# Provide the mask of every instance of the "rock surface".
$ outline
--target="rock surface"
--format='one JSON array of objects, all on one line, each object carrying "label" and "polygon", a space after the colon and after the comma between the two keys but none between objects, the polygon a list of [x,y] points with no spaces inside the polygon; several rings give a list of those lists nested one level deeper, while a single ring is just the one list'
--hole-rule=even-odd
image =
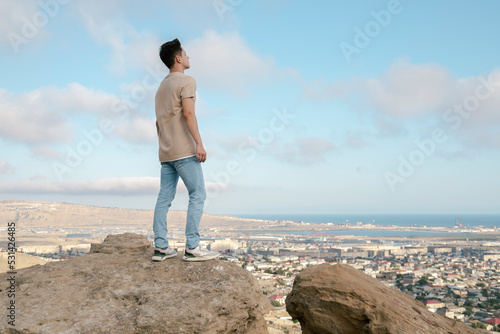
[{"label": "rock surface", "polygon": [[[203,262],[184,262],[181,255],[161,262],[151,262],[152,251],[150,247],[143,248],[145,243],[150,244],[144,236],[127,234],[108,237],[101,247],[94,247],[94,253],[62,262],[55,262],[19,270],[16,276],[16,331],[4,321],[0,321],[0,332],[21,333],[187,333],[243,333],[256,334],[267,333],[267,326],[263,317],[270,309],[269,303],[261,291],[255,278],[247,271],[231,263],[218,260]],[[8,305],[5,283],[1,285],[0,305]],[[134,252],[124,250],[123,245],[131,244]],[[6,282],[6,274],[0,274],[0,281]]]},{"label": "rock surface", "polygon": [[304,334],[321,334],[325,333],[358,334],[362,333],[373,334],[451,334],[480,333],[462,322],[453,320],[430,312],[421,302],[417,301],[400,291],[386,286],[375,279],[349,266],[339,264],[335,265],[323,264],[325,265],[310,266],[299,274],[294,281],[293,289],[286,299],[286,309],[293,318],[299,320]]},{"label": "rock surface", "polygon": [[118,253],[122,254],[127,253],[138,253],[145,252],[151,248],[151,244],[146,237],[137,234],[129,233],[122,234],[112,234],[108,235],[102,243],[92,243],[91,245],[90,254],[97,253],[102,253],[109,254]]}]

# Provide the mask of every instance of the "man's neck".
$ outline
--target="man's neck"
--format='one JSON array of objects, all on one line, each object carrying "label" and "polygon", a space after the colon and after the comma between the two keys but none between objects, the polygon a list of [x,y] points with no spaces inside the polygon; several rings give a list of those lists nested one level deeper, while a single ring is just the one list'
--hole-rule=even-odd
[{"label": "man's neck", "polygon": [[171,74],[177,72],[184,74],[184,68],[172,68],[171,70],[170,68],[169,74]]}]

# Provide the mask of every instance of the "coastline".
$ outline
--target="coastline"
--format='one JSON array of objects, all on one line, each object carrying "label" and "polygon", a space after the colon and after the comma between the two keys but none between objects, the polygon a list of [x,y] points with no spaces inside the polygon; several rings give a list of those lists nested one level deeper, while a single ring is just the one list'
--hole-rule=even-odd
[{"label": "coastline", "polygon": [[401,227],[409,227],[413,226],[426,228],[427,227],[452,227],[457,224],[467,227],[474,226],[496,226],[500,227],[500,214],[484,213],[479,214],[469,213],[449,214],[451,213],[411,213],[407,214],[395,213],[384,213],[362,214],[353,213],[331,214],[240,214],[236,213],[227,216],[237,217],[239,218],[278,221],[288,221],[310,223],[321,225],[324,224],[347,224],[354,226],[360,223],[364,225],[388,226],[393,225]]}]

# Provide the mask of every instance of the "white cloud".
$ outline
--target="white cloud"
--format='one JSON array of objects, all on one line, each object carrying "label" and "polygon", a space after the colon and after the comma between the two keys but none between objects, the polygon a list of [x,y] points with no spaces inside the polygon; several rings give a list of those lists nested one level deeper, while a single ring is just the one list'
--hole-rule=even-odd
[{"label": "white cloud", "polygon": [[[468,96],[473,94],[479,83],[478,77],[486,78],[489,74],[493,77],[493,81],[500,82],[500,71],[496,69],[487,75],[466,78],[456,78],[444,67],[434,63],[420,64],[412,64],[405,60],[398,60],[388,68],[386,72],[378,78],[353,78],[349,80],[336,80],[329,82],[322,78],[317,78],[309,82],[299,79],[303,85],[303,96],[310,99],[361,98],[365,100],[365,110],[374,110],[383,115],[395,118],[406,117],[412,117],[424,115],[440,115],[455,103],[460,103]],[[498,86],[488,99],[481,103],[484,108],[493,109],[498,106],[500,95],[500,90]],[[500,114],[490,112],[489,116],[500,120]]]},{"label": "white cloud", "polygon": [[22,28],[25,23],[24,19],[30,21],[35,13],[38,11],[37,1],[33,0],[18,1],[16,0],[4,0],[0,2],[0,35],[2,39],[2,44],[10,45],[8,37],[9,33],[12,33],[22,35]]},{"label": "white cloud", "polygon": [[335,150],[335,145],[326,139],[318,137],[297,137],[292,141],[286,141],[276,140],[267,150],[263,151],[265,155],[271,156],[280,161],[283,161],[289,163],[303,165],[310,165],[325,162],[328,154]]},{"label": "white cloud", "polygon": [[500,67],[488,73],[467,79],[460,80],[461,90],[461,96],[455,101],[464,104],[470,104],[471,99],[478,98],[479,104],[476,108],[470,111],[471,116],[464,120],[464,124],[474,127],[489,126],[496,126],[500,125]]},{"label": "white cloud", "polygon": [[458,80],[459,91],[456,96],[453,102],[440,112],[441,122],[440,126],[447,131],[448,135],[457,139],[462,143],[463,147],[468,148],[473,150],[479,147],[500,149],[500,69],[496,69],[489,73],[475,77]]},{"label": "white cloud", "polygon": [[218,157],[219,159],[226,160],[234,159],[247,161],[258,155],[268,156],[282,162],[294,164],[310,165],[326,161],[326,156],[335,150],[335,145],[326,139],[318,137],[305,137],[295,136],[290,140],[286,140],[279,136],[275,136],[271,143],[263,143],[251,135],[245,132],[239,132],[230,136],[221,136],[215,133],[211,133],[209,141],[214,147],[209,147],[209,151]]},{"label": "white cloud", "polygon": [[56,160],[60,158],[60,153],[53,149],[47,146],[34,146],[29,149],[34,156],[39,157],[50,160]]},{"label": "white cloud", "polygon": [[359,84],[363,90],[368,102],[379,110],[392,116],[413,116],[425,112],[438,110],[448,103],[456,90],[456,83],[448,70],[441,66],[434,64],[413,65],[405,61],[399,61],[391,66],[385,74],[379,79],[370,79],[362,80]]},{"label": "white cloud", "polygon": [[238,32],[228,32],[219,34],[213,30],[208,30],[199,38],[185,42],[181,41],[186,50],[190,60],[191,67],[187,73],[193,76],[206,89],[221,90],[242,95],[246,95],[249,89],[260,84],[267,84],[276,74],[274,62],[271,56],[263,57],[255,53],[248,45]]},{"label": "white cloud", "polygon": [[439,110],[451,102],[457,91],[458,82],[446,68],[433,63],[423,64],[412,64],[405,60],[398,60],[388,68],[386,72],[378,78],[363,78],[355,77],[348,80],[336,80],[329,82],[322,78],[317,78],[308,83],[301,80],[304,86],[302,96],[311,99],[317,98],[326,99],[345,98],[343,99],[361,98],[366,102],[365,109],[370,110],[375,110],[383,114],[393,117],[406,117],[417,116],[423,113]]},{"label": "white cloud", "polygon": [[0,175],[5,174],[6,174],[10,173],[14,171],[14,168],[7,162],[3,160],[0,160]]},{"label": "white cloud", "polygon": [[2,121],[0,125],[0,136],[10,140],[36,144],[54,142],[67,142],[73,137],[73,126],[67,117],[76,112],[110,114],[112,105],[119,100],[116,96],[100,91],[85,87],[77,83],[72,83],[63,88],[49,87],[43,87],[30,92],[16,94],[0,89],[0,117]]},{"label": "white cloud", "polygon": [[367,136],[361,133],[351,133],[349,130],[346,134],[345,139],[345,145],[349,148],[361,148],[369,146],[373,146],[374,144],[365,140],[364,137]]},{"label": "white cloud", "polygon": [[362,78],[356,77],[349,80],[336,80],[329,82],[322,78],[317,78],[307,83],[301,80],[304,86],[302,93],[304,97],[309,99],[362,98],[365,102],[365,110],[375,110],[383,114],[393,117],[411,117],[439,110],[451,102],[457,91],[458,82],[446,68],[433,63],[423,64],[412,64],[405,60],[399,60],[388,68],[386,72],[378,78]]},{"label": "white cloud", "polygon": [[234,0],[198,0],[196,3],[196,10],[193,10],[190,6],[186,6],[184,2],[180,2],[174,1],[164,2],[167,6],[166,15],[169,15],[171,20],[174,20],[180,23],[186,23],[193,29],[201,30],[204,27],[216,27],[219,25],[225,28],[239,26],[240,22],[239,18],[237,14],[240,6],[246,1]]},{"label": "white cloud", "polygon": [[151,178],[112,178],[92,180],[57,182],[46,182],[28,180],[17,182],[0,182],[0,192],[5,193],[28,193],[26,194],[42,193],[49,194],[54,193],[80,195],[108,194],[125,195],[152,194],[158,190],[158,178],[149,177]]},{"label": "white cloud", "polygon": [[[304,84],[302,95],[307,99],[344,99],[350,101],[362,101],[362,106],[357,102],[356,108],[364,115],[374,119],[373,126],[378,132],[375,136],[382,137],[400,136],[408,133],[404,126],[408,121],[437,125],[446,130],[448,135],[468,147],[489,147],[500,148],[500,78],[500,69],[493,69],[490,73],[464,78],[456,78],[443,66],[431,63],[425,64],[412,64],[403,59],[390,66],[386,72],[378,78],[354,78],[347,80],[328,82],[321,77],[305,84],[302,78],[300,81]],[[453,111],[457,105],[461,106],[462,112]]]},{"label": "white cloud", "polygon": [[396,122],[381,114],[379,118],[378,116],[373,122],[374,127],[377,131],[377,136],[382,138],[391,137],[395,137],[404,135],[408,133],[403,124]]},{"label": "white cloud", "polygon": [[[55,194],[78,195],[114,195],[123,196],[146,195],[156,195],[159,189],[160,179],[156,177],[123,177],[121,178],[106,178],[90,180],[54,182],[35,180],[27,180],[15,182],[0,182],[0,193],[15,194]],[[224,190],[224,187],[215,183],[205,183],[207,190],[213,189]],[[179,192],[188,192],[180,179],[177,190]]]},{"label": "white cloud", "polygon": [[111,59],[109,63],[109,67],[112,72],[118,75],[122,75],[131,69],[142,69],[145,71],[148,66],[153,68],[157,65],[162,64],[158,54],[158,50],[162,43],[158,37],[151,33],[147,32],[137,32],[134,27],[120,21],[111,21],[106,18],[96,18],[92,15],[93,9],[84,8],[81,10],[86,25],[92,36],[101,44],[111,49]]},{"label": "white cloud", "polygon": [[80,112],[107,113],[115,103],[118,103],[119,99],[112,94],[86,87],[78,83],[71,83],[62,89],[53,87],[45,87],[30,93],[31,95],[35,95],[40,98],[43,102],[52,108],[56,108],[65,112]]},{"label": "white cloud", "polygon": [[196,97],[196,113],[197,117],[209,117],[217,115],[219,116],[226,113],[228,111],[221,108],[217,108],[219,107],[212,108],[208,102],[197,92]]},{"label": "white cloud", "polygon": [[44,174],[40,173],[38,173],[34,175],[29,178],[30,181],[36,181],[47,180],[47,178]]},{"label": "white cloud", "polygon": [[3,119],[0,123],[0,137],[15,141],[31,143],[43,143],[63,141],[67,141],[72,137],[72,133],[70,125],[66,118],[59,113],[54,111],[48,106],[38,103],[39,97],[37,93],[16,95],[0,89],[0,119]]},{"label": "white cloud", "polygon": [[25,0],[21,1],[11,0],[2,0],[0,3],[0,46],[7,46],[15,53],[25,50],[26,44],[32,43],[35,40],[40,40],[48,35],[50,30],[48,28],[50,21],[57,17],[61,13],[66,13],[67,6],[68,1],[52,0]]},{"label": "white cloud", "polygon": [[157,143],[157,134],[156,127],[154,119],[143,118],[139,118],[139,117],[134,119],[127,123],[121,123],[116,126],[115,134],[123,138],[128,141],[142,143]]},{"label": "white cloud", "polygon": [[336,80],[332,82],[328,82],[323,78],[317,78],[308,83],[305,82],[300,76],[296,76],[300,82],[305,86],[302,92],[302,96],[308,99],[325,99],[341,97],[347,93],[347,85],[340,80]]}]

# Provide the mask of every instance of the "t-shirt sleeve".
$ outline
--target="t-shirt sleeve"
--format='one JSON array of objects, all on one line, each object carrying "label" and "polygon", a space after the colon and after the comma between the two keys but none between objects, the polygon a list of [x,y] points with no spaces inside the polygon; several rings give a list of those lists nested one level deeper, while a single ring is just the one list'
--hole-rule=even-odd
[{"label": "t-shirt sleeve", "polygon": [[191,98],[196,99],[196,82],[194,78],[190,77],[186,77],[181,88],[180,92],[180,96],[181,100],[185,98]]}]

